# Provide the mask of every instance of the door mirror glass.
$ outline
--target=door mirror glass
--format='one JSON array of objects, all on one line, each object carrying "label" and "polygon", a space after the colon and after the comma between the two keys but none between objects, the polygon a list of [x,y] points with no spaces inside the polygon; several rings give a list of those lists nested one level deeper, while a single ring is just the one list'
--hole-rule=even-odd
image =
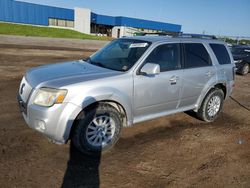
[{"label": "door mirror glass", "polygon": [[140,73],[144,75],[156,75],[160,73],[160,68],[159,64],[151,63],[146,63],[141,69]]}]

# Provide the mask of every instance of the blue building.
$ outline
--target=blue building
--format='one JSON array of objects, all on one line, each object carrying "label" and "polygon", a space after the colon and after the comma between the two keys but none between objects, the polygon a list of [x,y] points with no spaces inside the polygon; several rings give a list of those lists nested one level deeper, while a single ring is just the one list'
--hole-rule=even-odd
[{"label": "blue building", "polygon": [[56,27],[60,27],[72,29],[76,30],[83,33],[90,34],[92,33],[117,37],[132,35],[139,32],[158,32],[162,31],[167,32],[181,32],[181,25],[140,19],[119,16],[117,17],[101,15],[94,13],[89,9],[81,8],[69,9],[35,4],[10,0],[0,0],[0,21],[7,22],[45,26]]}]

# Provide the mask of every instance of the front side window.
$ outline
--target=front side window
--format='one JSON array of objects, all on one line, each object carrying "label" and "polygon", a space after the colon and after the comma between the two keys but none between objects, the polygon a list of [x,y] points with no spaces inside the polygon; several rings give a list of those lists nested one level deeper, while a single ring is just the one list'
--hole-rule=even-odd
[{"label": "front side window", "polygon": [[151,43],[146,41],[130,39],[118,39],[113,41],[105,47],[100,50],[89,58],[88,58],[87,62],[95,65],[114,70],[119,71],[128,71],[138,60],[144,53],[147,50]]},{"label": "front side window", "polygon": [[180,44],[174,44],[170,43],[172,44],[167,44],[161,45],[155,48],[147,58],[146,61],[146,63],[152,63],[159,64],[160,66],[160,70],[161,72],[179,69],[181,68],[180,49]]},{"label": "front side window", "polygon": [[199,67],[210,66],[211,64],[210,56],[209,55],[206,49],[203,44],[199,43],[186,43],[184,44],[185,50],[185,68],[194,68]]}]

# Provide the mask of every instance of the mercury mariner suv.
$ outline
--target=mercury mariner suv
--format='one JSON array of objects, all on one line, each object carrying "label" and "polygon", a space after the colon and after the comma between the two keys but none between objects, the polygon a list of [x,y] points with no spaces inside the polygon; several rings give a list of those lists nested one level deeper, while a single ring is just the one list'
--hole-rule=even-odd
[{"label": "mercury mariner suv", "polygon": [[18,95],[18,101],[24,119],[29,126],[45,135],[56,143],[65,143],[70,139],[81,152],[94,154],[111,148],[119,138],[122,128],[141,122],[180,112],[193,110],[199,119],[210,122],[215,120],[222,108],[224,100],[231,95],[234,84],[235,66],[232,55],[225,43],[218,40],[193,37],[141,36],[136,37],[127,37],[114,40],[85,60],[74,61],[42,66],[37,68],[33,68],[26,73],[21,82]]}]

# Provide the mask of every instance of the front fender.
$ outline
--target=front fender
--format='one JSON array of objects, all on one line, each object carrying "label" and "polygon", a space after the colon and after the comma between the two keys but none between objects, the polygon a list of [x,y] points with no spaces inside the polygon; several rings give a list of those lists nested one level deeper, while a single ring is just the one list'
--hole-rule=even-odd
[{"label": "front fender", "polygon": [[72,103],[79,106],[83,109],[92,104],[96,102],[105,101],[110,101],[115,102],[121,105],[124,109],[126,114],[127,120],[127,125],[131,125],[133,121],[132,122],[133,118],[131,96],[125,92],[122,92],[117,89],[110,87],[103,87],[105,88],[100,88],[92,89],[85,93],[84,92],[84,96],[80,95],[76,97],[72,100]]}]

